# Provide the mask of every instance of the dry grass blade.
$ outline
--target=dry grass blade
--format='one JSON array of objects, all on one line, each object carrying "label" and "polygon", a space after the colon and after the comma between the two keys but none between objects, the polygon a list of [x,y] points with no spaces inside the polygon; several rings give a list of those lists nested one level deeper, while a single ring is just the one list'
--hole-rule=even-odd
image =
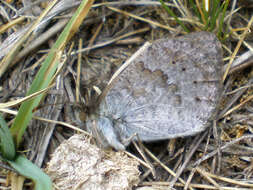
[{"label": "dry grass blade", "polygon": [[[76,87],[76,100],[78,104],[80,101],[79,94],[80,96],[80,79],[81,65],[81,61],[82,53],[79,53],[78,56],[77,71]],[[79,49],[81,49],[83,44],[83,40],[81,38],[79,41]]]},{"label": "dry grass blade", "polygon": [[26,18],[22,16],[4,25],[0,26],[0,34],[4,33],[6,30],[17,24],[21,22]]},{"label": "dry grass blade", "polygon": [[244,31],[240,39],[237,44],[235,49],[232,55],[231,56],[230,60],[227,67],[223,77],[223,82],[224,82],[229,72],[231,66],[235,58],[236,54],[237,54],[239,49],[241,46],[242,42],[243,42],[246,35],[250,30],[250,28],[252,24],[253,20],[253,15],[248,23],[248,24],[247,28]]},{"label": "dry grass blade", "polygon": [[84,48],[75,52],[71,53],[71,55],[73,55],[77,54],[81,52],[85,52],[90,50],[98,48],[109,45],[122,39],[130,36],[135,35],[139,33],[143,33],[148,31],[151,29],[148,27],[147,27],[131,32],[128,33],[115,38],[116,39],[113,39],[109,41],[94,45],[94,46]]},{"label": "dry grass blade", "polygon": [[135,159],[140,163],[147,168],[149,168],[151,171],[152,169],[149,164],[148,164],[140,159],[134,155],[126,151],[123,152],[125,153],[129,156]]},{"label": "dry grass blade", "polygon": [[[244,136],[243,136],[234,140],[231,141],[227,143],[220,148],[220,152],[221,151],[229,147],[229,146],[233,146],[232,145],[237,143],[244,139],[249,139],[253,138],[253,135],[246,135]],[[211,152],[204,156],[196,162],[195,161],[194,166],[198,165],[202,162],[212,157],[216,154],[217,154],[219,150],[215,150]]]},{"label": "dry grass blade", "polygon": [[169,26],[163,25],[159,23],[143,18],[127,12],[113,7],[106,7],[109,8],[111,10],[112,10],[119,13],[123,14],[127,16],[129,16],[136,19],[140,20],[144,22],[146,22],[150,24],[158,27],[163,28],[170,31],[174,31],[174,32],[177,30]]},{"label": "dry grass blade", "polygon": [[0,79],[5,72],[8,67],[14,59],[16,55],[22,46],[23,44],[28,38],[34,30],[36,27],[40,22],[47,14],[50,10],[57,2],[57,0],[54,0],[40,16],[31,27],[25,34],[17,43],[13,49],[6,55],[0,63]]},{"label": "dry grass blade", "polygon": [[16,174],[12,172],[10,174],[11,186],[13,190],[22,190],[23,188],[24,183],[25,179],[24,177]]},{"label": "dry grass blade", "polygon": [[50,86],[49,87],[39,91],[31,94],[23,98],[16,100],[10,101],[6,103],[0,103],[0,109],[8,108],[14,106],[21,104],[21,103],[31,99],[41,94],[46,92],[51,88],[54,86],[52,85]]},{"label": "dry grass blade", "polygon": [[198,167],[196,169],[197,172],[205,178],[206,178],[208,182],[214,185],[217,189],[221,189],[220,185],[208,175],[209,173],[203,170],[205,169]]},{"label": "dry grass blade", "polygon": [[[221,181],[226,182],[230,184],[232,184],[244,187],[253,188],[253,184],[247,183],[242,182],[234,179],[229,178],[216,175],[208,172],[204,172],[205,174],[206,175],[210,177],[210,178],[214,178]],[[202,171],[203,173],[203,170]]]},{"label": "dry grass blade", "polygon": [[247,98],[247,99],[242,102],[229,110],[221,117],[224,117],[230,114],[234,111],[238,109],[248,102],[253,99],[253,95],[252,95],[248,97]]},{"label": "dry grass blade", "polygon": [[[143,147],[145,146],[141,143],[138,143],[138,144],[135,142],[133,142],[134,145],[136,149],[144,160],[149,166],[151,172],[155,179],[156,177],[156,175],[154,167],[150,161],[149,160],[144,153]],[[139,144],[140,146],[137,145]]]},{"label": "dry grass blade", "polygon": [[[145,149],[145,150],[150,157],[161,165],[161,167],[163,167],[168,173],[169,171],[169,174],[175,177],[176,177],[176,173],[169,168],[164,164],[155,156],[147,149]],[[185,185],[186,183],[183,179],[179,177],[178,179],[181,183]],[[192,190],[191,183],[189,186],[189,190],[190,189]],[[170,183],[169,184],[170,186]]]},{"label": "dry grass blade", "polygon": [[[248,188],[232,187],[224,186],[220,186],[220,188],[218,188],[214,186],[206,184],[201,184],[191,183],[191,187],[194,188],[198,189],[213,190],[221,190],[219,189],[226,190],[250,190],[253,188]],[[151,186],[155,188],[156,188],[156,185],[158,189],[163,189],[163,186],[165,186],[164,189],[167,189],[167,186],[169,186],[169,182],[144,182],[140,185],[145,186]],[[175,186],[178,187],[184,187],[184,184],[178,183],[176,183]]]},{"label": "dry grass blade", "polygon": [[203,140],[206,137],[207,133],[204,134],[200,136],[202,137],[197,136],[194,138],[191,150],[184,162],[177,172],[176,175],[172,181],[171,180],[170,188],[173,188],[174,185],[183,171],[186,167],[190,161],[190,160],[197,149],[199,145]]},{"label": "dry grass blade", "polygon": [[27,46],[19,52],[13,61],[12,61],[10,66],[12,67],[17,63],[24,57],[28,55],[29,53],[33,51],[38,47],[44,43],[46,41],[47,41],[53,36],[58,33],[62,30],[69,20],[70,19],[63,19],[56,23],[48,30],[43,33],[37,38],[30,43],[29,46]]},{"label": "dry grass blade", "polygon": [[[36,116],[33,116],[32,118],[37,120],[46,122],[51,123],[53,123],[59,125],[64,126],[75,131],[82,133],[86,135],[91,136],[91,134],[77,127],[72,125],[65,122],[52,120]],[[18,115],[16,114],[19,112],[15,111],[8,109],[4,108],[0,108],[0,112],[7,113],[13,115]]]}]

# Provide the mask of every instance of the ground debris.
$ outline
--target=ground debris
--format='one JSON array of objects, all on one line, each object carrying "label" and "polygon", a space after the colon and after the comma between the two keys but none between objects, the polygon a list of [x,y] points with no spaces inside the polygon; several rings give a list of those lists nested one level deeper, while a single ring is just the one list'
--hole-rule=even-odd
[{"label": "ground debris", "polygon": [[59,189],[64,190],[74,189],[79,190],[109,190],[113,189],[130,190],[133,186],[138,184],[139,180],[138,161],[128,157],[124,152],[106,151],[99,149],[97,146],[90,144],[89,139],[82,135],[75,135],[68,140],[62,143],[54,152],[51,160],[48,164],[46,170],[54,183]]}]

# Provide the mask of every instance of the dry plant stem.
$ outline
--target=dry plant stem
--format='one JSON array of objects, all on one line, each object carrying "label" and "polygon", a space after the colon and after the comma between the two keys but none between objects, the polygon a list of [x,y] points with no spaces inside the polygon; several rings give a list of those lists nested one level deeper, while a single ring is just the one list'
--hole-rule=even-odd
[{"label": "dry plant stem", "polygon": [[[223,190],[250,190],[253,188],[245,188],[233,187],[229,187],[221,186],[220,189],[219,189],[217,187],[205,184],[193,184],[192,182],[191,186],[192,188],[203,189],[214,190],[218,190],[222,189]],[[155,188],[157,185],[158,189],[162,187],[159,186],[168,186],[169,184],[169,182],[144,182],[140,185],[143,186],[151,186]],[[184,185],[180,183],[176,183],[175,186],[178,187],[184,187]]]},{"label": "dry plant stem", "polygon": [[[0,168],[8,170],[15,173],[19,173],[17,171],[8,165],[1,162],[0,163]],[[0,181],[0,183],[1,183],[1,182]]]},{"label": "dry plant stem", "polygon": [[10,65],[11,63],[15,58],[18,52],[21,48],[23,44],[29,37],[36,27],[46,15],[56,3],[58,1],[56,0],[55,0],[50,3],[50,4],[42,13],[34,23],[24,35],[24,36],[21,37],[10,52],[4,57],[0,63],[0,77],[2,76]]},{"label": "dry plant stem", "polygon": [[[55,150],[59,145],[59,143],[61,143],[67,139],[61,134],[62,133],[56,132],[54,133],[55,139],[52,140],[58,141],[57,144],[56,146],[55,144]],[[53,148],[52,150],[54,150]]]},{"label": "dry plant stem", "polygon": [[200,4],[199,1],[200,0],[196,0],[196,4],[198,8],[198,10],[201,16],[202,22],[203,20],[204,25],[206,25],[206,22],[205,17]]},{"label": "dry plant stem", "polygon": [[0,12],[1,16],[7,20],[8,21],[12,20],[10,19],[8,14],[4,8],[2,7],[4,6],[0,6]]},{"label": "dry plant stem", "polygon": [[[140,0],[138,1],[122,1],[110,2],[98,3],[93,5],[92,7],[94,8],[104,6],[117,6],[134,5],[151,5],[156,6],[154,5],[161,6],[161,3],[157,1],[144,0]],[[171,7],[175,7],[176,6],[172,3],[165,3],[166,5]]]},{"label": "dry plant stem", "polygon": [[[247,47],[252,53],[253,51],[253,47],[248,43],[246,43],[248,42],[244,40],[242,43],[246,46],[244,47]],[[238,35],[235,31],[234,33],[232,33],[236,38],[240,40],[241,36],[242,35]],[[246,30],[250,32],[252,31],[246,27],[244,28],[242,28],[240,29],[245,31]],[[232,31],[234,30],[232,27],[228,28]]]},{"label": "dry plant stem", "polygon": [[[74,63],[75,59],[70,59],[68,63],[68,66],[66,70],[63,75],[64,77],[68,77],[67,76],[70,72],[74,79],[75,79],[76,74],[74,70],[73,71],[72,66]],[[71,57],[68,53],[64,56],[66,57],[71,58]],[[73,98],[73,99],[69,101],[74,102],[75,98],[74,100],[74,95],[72,98]],[[72,43],[70,49],[73,49],[72,45],[74,45],[74,43]]]},{"label": "dry plant stem", "polygon": [[[185,156],[184,154],[180,154],[176,160],[175,160],[176,162],[173,166],[172,170],[176,172],[176,175],[178,175],[178,173],[181,169],[180,165],[181,166],[182,165],[184,156]],[[172,182],[171,183],[170,186],[172,186],[172,184],[173,180],[177,177],[174,177],[170,175],[167,180],[168,181]],[[167,162],[163,163],[166,164],[166,163]],[[170,188],[173,189],[173,187]]]},{"label": "dry plant stem", "polygon": [[[231,9],[230,13],[233,13],[235,10],[236,5],[237,1],[238,0],[234,0],[232,3]],[[228,21],[228,25],[231,25],[231,21],[233,14],[229,14]]]},{"label": "dry plant stem", "polygon": [[[90,134],[83,130],[70,124],[64,122],[51,120],[50,119],[46,119],[41,117],[35,116],[33,116],[33,119],[35,119],[46,122],[53,123],[55,124],[64,126],[76,131],[77,131],[86,135],[91,136]],[[17,115],[17,111],[15,111],[8,109],[1,109],[0,107],[0,112],[7,113],[13,115]]]},{"label": "dry plant stem", "polygon": [[33,2],[27,6],[18,10],[17,13],[18,14],[14,16],[18,16],[24,14],[25,11],[27,11],[33,7],[33,6],[38,5],[39,5],[39,3],[47,1],[48,0],[38,0],[35,2]]},{"label": "dry plant stem", "polygon": [[[175,172],[170,169],[157,158],[147,149],[144,150],[147,152],[147,153],[152,159],[160,164],[162,168],[163,168],[171,175],[175,177],[177,175],[174,173]],[[181,183],[185,185],[186,184],[184,180],[183,179],[179,177],[178,179]],[[189,189],[193,190],[190,184]]]},{"label": "dry plant stem", "polygon": [[[179,18],[177,19],[183,22],[188,22],[190,24],[197,26],[201,28],[201,27],[205,27],[203,26],[205,25],[195,20],[191,19],[189,19],[193,17],[189,17],[185,18]],[[167,18],[167,20],[175,21],[175,18],[171,17]]]},{"label": "dry plant stem", "polygon": [[[253,52],[250,50],[248,50],[248,51],[239,56],[238,58],[234,60],[231,66],[229,73],[230,74],[240,69],[240,68],[244,68],[247,66],[243,66],[244,64],[249,65],[245,63],[252,62],[251,59],[252,61],[253,56]],[[225,66],[224,64],[223,71],[224,73],[225,71],[228,66],[228,64],[226,64]]]},{"label": "dry plant stem", "polygon": [[193,168],[191,171],[191,172],[188,178],[184,187],[184,190],[187,190],[189,186],[189,184],[190,184],[193,177],[196,171],[196,168]]},{"label": "dry plant stem", "polygon": [[223,77],[223,82],[224,82],[227,76],[231,66],[232,62],[233,62],[238,51],[241,46],[242,42],[243,42],[246,35],[250,29],[251,26],[253,21],[253,16],[252,16],[248,24],[247,28],[248,29],[244,31],[242,35],[242,36],[237,44],[235,49],[232,55],[227,67]]},{"label": "dry plant stem", "polygon": [[152,164],[145,155],[144,152],[143,148],[141,148],[139,148],[145,146],[143,145],[142,143],[140,147],[139,147],[135,141],[133,141],[133,143],[135,147],[144,160],[150,167],[148,168],[151,168],[151,172],[154,178],[156,178],[156,175],[154,167]]},{"label": "dry plant stem", "polygon": [[226,95],[230,95],[235,93],[244,89],[248,89],[253,87],[253,84],[249,85],[245,85],[234,90],[230,92],[227,92]]},{"label": "dry plant stem", "polygon": [[22,73],[25,73],[26,72],[35,70],[39,65],[43,62],[47,55],[46,54],[44,55],[40,58],[38,59],[40,60],[35,61],[37,62],[33,64],[33,65],[22,70]]},{"label": "dry plant stem", "polygon": [[[229,147],[228,148],[223,150],[222,152],[225,153],[237,156],[245,156],[249,157],[252,156],[253,152],[252,148],[240,145],[231,145],[233,146]],[[216,147],[210,144],[208,147],[209,147],[209,152],[216,150]],[[204,145],[200,145],[200,149],[204,149]],[[205,153],[204,154],[205,156]]]},{"label": "dry plant stem", "polygon": [[[67,97],[70,102],[75,102],[75,96],[73,92],[72,86],[70,81],[71,81],[70,77],[66,76],[64,78],[64,88],[66,89],[66,93]],[[71,71],[69,71],[73,76],[75,75],[71,72],[75,72],[72,70],[72,68],[67,69]]]},{"label": "dry plant stem", "polygon": [[153,169],[149,166],[151,165],[149,165],[145,162],[140,159],[134,155],[126,151],[123,152],[125,153],[130,157],[134,158],[135,159],[144,166],[149,169],[151,170]]},{"label": "dry plant stem", "polygon": [[[228,111],[231,106],[238,100],[247,89],[242,89],[242,90],[237,92],[233,97],[227,104],[225,108],[221,111],[221,114],[220,112],[218,118],[220,119],[224,117],[224,116]],[[248,81],[247,85],[251,85],[253,81],[253,78],[252,78]]]},{"label": "dry plant stem", "polygon": [[186,14],[186,10],[182,4],[181,1],[178,1],[178,2],[174,0],[173,0],[173,4],[174,3],[176,7],[179,11],[183,17],[187,17],[186,16],[185,12]]},{"label": "dry plant stem", "polygon": [[210,135],[208,135],[207,142],[205,143],[204,154],[207,152],[208,147],[210,144]]},{"label": "dry plant stem", "polygon": [[[164,25],[161,24],[147,19],[140,17],[122,10],[112,7],[106,7],[109,8],[109,9],[114,11],[120,13],[121,13],[125,15],[129,16],[141,21],[149,23],[152,26],[153,25],[167,30],[176,32],[177,30],[171,27]],[[181,32],[184,33],[186,32]]]},{"label": "dry plant stem", "polygon": [[253,60],[252,59],[248,61],[241,64],[237,66],[231,67],[230,72],[229,70],[229,74],[232,74],[239,71],[244,69],[253,65]]},{"label": "dry plant stem", "polygon": [[[64,87],[66,90],[68,98],[70,102],[75,102],[75,95],[73,91],[73,88],[72,88],[70,76],[65,76],[64,79]],[[79,118],[79,111],[70,107],[71,106],[66,106],[65,112],[67,120],[70,122],[74,120],[78,122],[80,120],[76,118]],[[76,80],[75,81],[77,80],[75,76],[76,76],[76,75],[74,71],[73,72],[71,67],[68,67],[68,70],[70,70],[70,73],[74,76],[72,77]],[[81,123],[80,125],[82,126]]]},{"label": "dry plant stem", "polygon": [[[192,18],[193,17],[190,11],[188,10],[187,5],[184,1],[183,3],[180,1],[177,2],[180,4],[180,8],[184,11],[183,17],[190,18]],[[174,2],[176,2],[178,1],[174,0]]]},{"label": "dry plant stem", "polygon": [[[246,135],[244,136],[243,136],[234,140],[231,141],[222,146],[221,147],[220,149],[221,151],[227,148],[232,145],[237,143],[242,140],[245,139],[253,138],[253,135]],[[212,157],[217,154],[218,150],[215,150],[211,152],[201,158],[192,165],[194,166],[198,165],[202,162]]]},{"label": "dry plant stem", "polygon": [[148,170],[143,174],[140,176],[140,182],[143,182],[150,174],[152,170],[148,169],[150,170]]},{"label": "dry plant stem", "polygon": [[[92,7],[95,8],[103,6],[117,6],[134,5],[151,5],[156,6],[154,5],[161,6],[160,2],[156,1],[148,0],[140,0],[138,1],[124,1],[108,2],[98,3],[93,5]],[[166,3],[168,2],[165,3],[167,6],[174,7],[176,6],[172,3]]]},{"label": "dry plant stem", "polygon": [[[89,41],[89,43],[87,47],[89,48],[90,47],[94,44],[94,42],[101,30],[103,26],[103,22],[101,22],[98,27],[97,27],[95,32]],[[88,55],[89,51],[88,52],[87,50],[86,55]],[[80,47],[79,51],[81,49]]]},{"label": "dry plant stem", "polygon": [[[237,28],[231,30],[234,32],[238,32],[247,30],[247,28],[245,27],[241,27],[243,28]],[[238,35],[237,36],[238,38]]]},{"label": "dry plant stem", "polygon": [[[70,45],[70,46],[67,52],[64,56],[67,57],[68,66],[66,70],[63,75],[64,77],[64,78],[68,75],[70,71],[69,71],[71,68],[71,72],[72,70],[72,68],[73,64],[75,60],[76,59],[71,59],[71,53],[73,50],[75,44],[73,41]],[[75,75],[73,75],[74,71],[72,72],[71,73],[73,76]],[[74,96],[73,98],[73,103],[74,101]]]},{"label": "dry plant stem", "polygon": [[[170,161],[175,159],[181,155],[183,155],[181,154],[185,151],[185,147],[180,148],[179,150],[177,150],[176,154],[175,152],[173,156],[172,154],[173,157],[168,160],[167,162],[171,162]],[[166,164],[166,163],[165,162],[165,164]]]},{"label": "dry plant stem", "polygon": [[[16,13],[17,13],[17,9],[13,7],[13,6],[8,3],[6,2],[8,1],[2,1],[0,2],[4,4],[11,9]],[[9,16],[8,18],[5,19],[9,20]]]},{"label": "dry plant stem", "polygon": [[[76,87],[76,96],[75,94],[76,98],[76,102],[79,103],[80,101],[80,97],[79,99],[80,93],[80,81],[81,65],[82,57],[82,53],[80,53],[78,54],[77,67],[77,72]],[[79,41],[79,45],[78,47],[79,51],[81,49],[83,44],[83,41],[80,37]]]},{"label": "dry plant stem", "polygon": [[39,24],[34,31],[34,34],[38,34],[42,32],[50,22],[52,19],[56,18],[56,16],[61,14],[62,12],[70,10],[75,7],[79,6],[81,2],[82,1],[69,0],[65,0],[63,1],[58,1],[58,2],[48,14],[46,18],[41,22]]},{"label": "dry plant stem", "polygon": [[[153,171],[150,169],[148,170],[143,174],[142,175],[140,178],[141,183],[144,179],[145,181],[145,178]],[[164,154],[165,154],[166,150],[164,150],[164,151],[160,153],[157,157],[159,159],[161,159]],[[153,163],[155,167],[156,165],[157,167],[158,163]]]},{"label": "dry plant stem", "polygon": [[209,173],[205,171],[203,171],[205,170],[199,167],[198,168],[197,166],[196,171],[206,179],[207,179],[208,182],[214,185],[217,189],[221,189],[221,188],[218,183],[214,180],[208,175]]},{"label": "dry plant stem", "polygon": [[206,176],[207,175],[212,178],[214,178],[218,180],[226,182],[232,184],[241,186],[246,187],[253,188],[253,184],[251,183],[245,183],[238,181],[236,181],[236,180],[224,177],[218,176],[214,174],[212,174],[208,172],[206,172]]},{"label": "dry plant stem", "polygon": [[23,176],[17,175],[16,173],[12,173],[10,174],[11,176],[11,189],[14,190],[22,190],[24,185],[25,177]]},{"label": "dry plant stem", "polygon": [[[220,142],[220,138],[218,136],[217,127],[216,123],[217,125],[217,121],[215,119],[213,122],[213,133],[215,141],[215,144],[218,151],[217,155],[218,165],[216,171],[218,173],[220,172],[221,164],[221,157],[220,144],[221,146]],[[213,172],[212,170],[213,174],[215,172],[216,164],[214,163]],[[214,160],[215,162],[215,159]]]},{"label": "dry plant stem", "polygon": [[119,45],[123,45],[138,44],[142,44],[144,40],[142,39],[144,38],[138,37],[135,37],[131,38],[120,40],[116,42],[115,43],[115,44]]},{"label": "dry plant stem", "polygon": [[248,97],[247,98],[247,99],[237,105],[226,112],[222,117],[224,117],[228,115],[234,111],[238,109],[248,102],[253,99],[253,95],[252,95]]},{"label": "dry plant stem", "polygon": [[12,21],[7,23],[7,24],[0,26],[0,34],[4,33],[4,32],[13,26],[20,23],[21,22],[26,18],[22,16],[23,17],[16,18],[18,19],[12,20]]},{"label": "dry plant stem", "polygon": [[175,147],[176,139],[171,139],[169,142],[168,146],[167,147],[170,157],[171,155],[172,157],[175,151]]},{"label": "dry plant stem", "polygon": [[135,35],[139,33],[141,33],[149,31],[151,29],[148,27],[146,27],[141,29],[128,33],[123,35],[115,38],[115,39],[107,41],[108,42],[102,42],[104,43],[97,44],[91,47],[84,48],[81,50],[74,52],[71,53],[71,55],[74,55],[81,52],[85,52],[90,50],[98,48],[109,45],[117,41],[130,36]]},{"label": "dry plant stem", "polygon": [[[47,150],[56,124],[54,123],[46,123],[45,128],[40,132],[44,132],[41,134],[37,134],[41,136],[41,137],[36,138],[36,136],[33,138],[38,139],[40,139],[41,140],[37,143],[41,143],[37,146],[38,148],[38,150],[36,150],[37,153],[35,162],[37,166],[41,167],[43,162],[46,155]],[[53,102],[51,103],[55,106],[49,106],[45,114],[46,116],[44,116],[53,120],[58,120],[58,118],[60,114],[63,107],[63,104],[60,103],[63,102],[63,80],[61,79],[59,80],[60,84],[56,86],[55,90],[60,94],[55,95],[57,96],[52,95],[48,96],[47,101]]]},{"label": "dry plant stem", "polygon": [[50,88],[51,88],[55,85],[52,85],[48,87],[32,94],[28,96],[26,96],[23,98],[22,98],[15,100],[10,101],[6,103],[0,103],[0,108],[9,108],[14,106],[19,105],[23,102],[30,100],[35,97],[50,90]]},{"label": "dry plant stem", "polygon": [[175,184],[179,177],[187,166],[187,165],[192,157],[193,155],[196,151],[199,145],[203,140],[206,136],[207,134],[207,130],[203,135],[202,133],[200,138],[200,135],[197,135],[194,139],[192,143],[192,146],[190,150],[191,150],[187,156],[184,162],[177,172],[176,175],[172,181],[171,180],[170,188],[173,188],[174,184]]},{"label": "dry plant stem", "polygon": [[19,52],[15,59],[13,61],[10,66],[12,67],[13,66],[19,62],[22,58],[26,56],[33,51],[38,47],[44,43],[49,39],[60,31],[62,30],[69,20],[70,19],[63,19],[58,22],[52,27],[48,30],[44,32],[29,44],[29,46],[27,46]]},{"label": "dry plant stem", "polygon": [[[134,25],[134,21],[135,21],[134,19],[130,19],[126,21],[126,22],[122,28],[120,26],[121,22],[120,24],[120,19],[115,19],[117,20],[114,25],[115,26],[111,29],[111,33],[115,34],[114,35],[114,36],[118,36],[122,35],[128,31],[127,28],[128,28]],[[107,26],[106,23],[104,23],[105,29],[109,35],[110,32],[109,31],[110,29],[105,26]],[[140,16],[147,14],[148,11],[144,11],[144,12],[139,13],[139,17]],[[121,15],[117,14],[119,15],[116,15],[117,18],[120,18]],[[104,8],[105,8],[104,10],[106,11],[107,10],[105,6]],[[112,14],[115,12],[109,11]]]}]

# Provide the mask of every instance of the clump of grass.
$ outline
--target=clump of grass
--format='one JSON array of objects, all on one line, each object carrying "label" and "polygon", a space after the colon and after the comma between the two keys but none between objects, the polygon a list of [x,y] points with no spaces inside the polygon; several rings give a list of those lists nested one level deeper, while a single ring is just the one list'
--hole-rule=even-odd
[{"label": "clump of grass", "polygon": [[181,13],[184,12],[183,18],[181,18],[175,14],[175,12],[169,7],[165,4],[164,0],[160,0],[160,2],[163,7],[168,13],[171,16],[175,19],[178,24],[182,27],[185,32],[189,33],[191,30],[189,29],[189,25],[187,26],[181,21],[185,19],[186,16],[188,20],[192,20],[194,22],[188,22],[192,25],[190,26],[196,29],[194,30],[202,30],[206,31],[215,32],[220,40],[222,40],[226,37],[228,36],[227,28],[224,24],[224,20],[227,9],[229,4],[229,0],[223,0],[225,1],[217,0],[203,0],[201,4],[198,0],[189,0],[189,4],[185,5],[181,3],[176,3],[175,1],[176,7]]}]

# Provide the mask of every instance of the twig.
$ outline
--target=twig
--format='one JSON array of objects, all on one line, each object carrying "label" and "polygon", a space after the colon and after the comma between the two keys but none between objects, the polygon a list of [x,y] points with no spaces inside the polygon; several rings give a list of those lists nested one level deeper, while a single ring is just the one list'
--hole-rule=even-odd
[{"label": "twig", "polygon": [[191,150],[187,156],[187,157],[183,164],[177,172],[176,175],[172,181],[171,180],[170,188],[173,188],[174,185],[183,171],[186,167],[193,155],[197,149],[199,145],[203,140],[206,136],[207,134],[207,130],[204,134],[198,135],[195,137],[193,143],[192,141],[192,146]]},{"label": "twig", "polygon": [[[227,148],[232,145],[237,143],[242,140],[250,138],[253,138],[253,135],[247,135],[243,136],[227,143],[220,148],[221,151]],[[217,151],[219,150],[214,150],[214,151],[204,156],[193,164],[193,166],[199,165],[202,162],[212,157],[219,152]]]}]

